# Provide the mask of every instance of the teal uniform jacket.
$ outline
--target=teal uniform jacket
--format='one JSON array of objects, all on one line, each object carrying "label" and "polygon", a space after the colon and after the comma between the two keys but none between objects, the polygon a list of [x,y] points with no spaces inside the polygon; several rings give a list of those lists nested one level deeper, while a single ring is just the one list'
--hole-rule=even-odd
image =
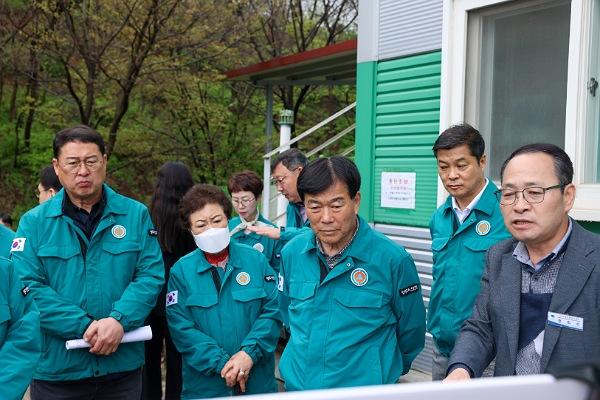
[{"label": "teal uniform jacket", "polygon": [[5,225],[0,224],[0,257],[9,258],[10,256],[11,245],[12,245],[15,234],[13,231],[4,226]]},{"label": "teal uniform jacket", "polygon": [[477,204],[463,223],[459,225],[458,220],[452,207],[452,198],[448,197],[446,201],[433,215],[429,224],[432,239],[433,265],[433,280],[428,311],[428,330],[432,335],[436,346],[442,355],[449,357],[463,321],[470,317],[474,303],[480,289],[480,282],[485,266],[485,256],[487,249],[500,241],[511,237],[505,227],[499,204],[494,194],[497,188],[490,180]]},{"label": "teal uniform jacket", "polygon": [[[279,271],[279,257],[277,257],[276,248],[277,241],[273,239],[252,232],[246,233],[242,230],[237,232],[231,236],[231,239],[239,243],[247,245],[254,248],[263,254],[273,269],[277,272]],[[228,226],[231,231],[241,223],[241,219],[238,216],[229,221]],[[257,220],[266,224],[275,227],[273,223],[265,218],[260,213]]]},{"label": "teal uniform jacket", "polygon": [[148,211],[144,205],[118,194],[104,184],[106,204],[100,221],[90,241],[70,218],[64,215],[62,209],[64,190],[48,201],[29,211],[21,218],[15,240],[24,239],[23,247],[17,252],[13,246],[12,260],[23,281],[30,289],[40,313],[43,342],[43,352],[34,376],[35,379],[54,381],[74,380],[133,370],[141,367],[144,362],[144,342],[121,344],[115,353],[108,356],[100,356],[89,353],[89,349],[65,350],[65,340],[81,338],[92,321],[111,316],[119,321],[126,332],[142,326],[155,303],[164,281],[164,269],[160,247]]},{"label": "teal uniform jacket", "polygon": [[250,247],[232,241],[229,246],[229,259],[218,290],[212,272],[216,267],[209,264],[201,251],[197,250],[180,259],[172,268],[168,285],[167,304],[167,318],[172,339],[182,356],[183,366],[183,382],[182,399],[190,399],[231,396],[233,391],[219,374],[229,358],[240,350],[244,350],[254,362],[246,388],[246,394],[277,392],[277,387],[274,376],[274,352],[279,335],[280,325],[275,273],[263,255]]},{"label": "teal uniform jacket", "polygon": [[41,344],[40,321],[39,313],[28,290],[21,282],[8,259],[0,257],[0,387],[2,392],[0,398],[10,400],[21,400],[26,389],[31,379],[40,355]]},{"label": "teal uniform jacket", "polygon": [[279,366],[287,390],[301,390],[395,383],[401,375],[409,371],[412,361],[424,347],[425,331],[425,311],[415,264],[409,254],[401,247],[370,227],[364,219],[360,218],[358,232],[338,263],[320,284],[320,254],[312,230],[294,239],[285,247],[282,257],[282,279],[279,283],[279,289],[292,300],[288,310],[291,332],[291,336],[282,356]]}]

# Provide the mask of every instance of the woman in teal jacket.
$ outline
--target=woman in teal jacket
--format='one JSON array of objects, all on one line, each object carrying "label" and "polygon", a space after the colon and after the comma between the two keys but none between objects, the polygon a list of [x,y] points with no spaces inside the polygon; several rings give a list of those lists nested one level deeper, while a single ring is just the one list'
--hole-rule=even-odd
[{"label": "woman in teal jacket", "polygon": [[12,264],[8,259],[0,257],[0,387],[2,391],[0,398],[11,400],[20,400],[29,384],[40,355],[41,343],[40,318],[39,313],[33,301],[28,288],[23,285],[13,269]]},{"label": "woman in teal jacket", "polygon": [[223,191],[213,185],[196,185],[190,189],[181,201],[181,219],[192,234],[199,249],[180,259],[171,270],[166,301],[167,318],[172,338],[183,359],[183,382],[182,399],[190,399],[229,396],[244,393],[250,394],[275,392],[277,388],[274,376],[274,351],[278,339],[280,326],[275,273],[261,253],[248,246],[230,240],[227,222],[231,212],[231,205]]},{"label": "woman in teal jacket", "polygon": [[230,220],[228,224],[231,234],[231,239],[240,243],[248,245],[263,253],[274,270],[278,273],[280,256],[276,249],[277,240],[250,231],[247,227],[254,226],[264,226],[275,227],[275,225],[260,214],[257,208],[259,202],[262,194],[263,183],[260,177],[254,171],[242,171],[231,176],[228,181],[228,190],[232,200],[232,204],[238,216]]}]

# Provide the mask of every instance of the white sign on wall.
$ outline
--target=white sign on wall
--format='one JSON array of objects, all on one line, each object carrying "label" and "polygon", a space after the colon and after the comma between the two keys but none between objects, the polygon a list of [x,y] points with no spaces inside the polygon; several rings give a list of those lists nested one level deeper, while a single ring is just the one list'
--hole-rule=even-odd
[{"label": "white sign on wall", "polygon": [[382,172],[381,177],[381,207],[392,208],[415,209],[416,185],[416,172]]}]

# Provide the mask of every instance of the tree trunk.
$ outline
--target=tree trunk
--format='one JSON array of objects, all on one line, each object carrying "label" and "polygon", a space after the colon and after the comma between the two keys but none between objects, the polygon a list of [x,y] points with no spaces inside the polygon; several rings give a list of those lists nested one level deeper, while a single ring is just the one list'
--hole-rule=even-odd
[{"label": "tree trunk", "polygon": [[39,89],[39,81],[38,77],[39,73],[39,61],[36,53],[34,50],[30,50],[30,70],[28,82],[28,113],[24,129],[24,146],[28,151],[30,148],[31,131],[38,99]]},{"label": "tree trunk", "polygon": [[18,78],[15,76],[14,78],[12,91],[9,109],[9,122],[11,122],[15,119],[16,115],[17,108],[16,105],[17,101],[18,86],[19,86],[18,82]]}]

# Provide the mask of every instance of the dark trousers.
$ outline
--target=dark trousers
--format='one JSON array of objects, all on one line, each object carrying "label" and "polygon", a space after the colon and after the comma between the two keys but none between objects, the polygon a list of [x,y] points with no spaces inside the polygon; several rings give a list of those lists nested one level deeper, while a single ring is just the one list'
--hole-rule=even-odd
[{"label": "dark trousers", "polygon": [[32,380],[30,387],[30,394],[31,400],[114,400],[139,399],[141,395],[142,379],[142,368],[130,372],[110,374],[102,377],[95,377],[72,381],[64,381],[58,382],[52,381]]},{"label": "dark trousers", "polygon": [[161,358],[164,342],[166,363],[166,381],[165,400],[179,400],[181,395],[182,383],[182,363],[181,356],[172,341],[167,325],[165,316],[161,316],[153,312],[149,316],[146,322],[151,326],[153,334],[152,340],[145,342],[145,364],[143,378],[143,389],[142,400],[162,400],[162,393]]}]

